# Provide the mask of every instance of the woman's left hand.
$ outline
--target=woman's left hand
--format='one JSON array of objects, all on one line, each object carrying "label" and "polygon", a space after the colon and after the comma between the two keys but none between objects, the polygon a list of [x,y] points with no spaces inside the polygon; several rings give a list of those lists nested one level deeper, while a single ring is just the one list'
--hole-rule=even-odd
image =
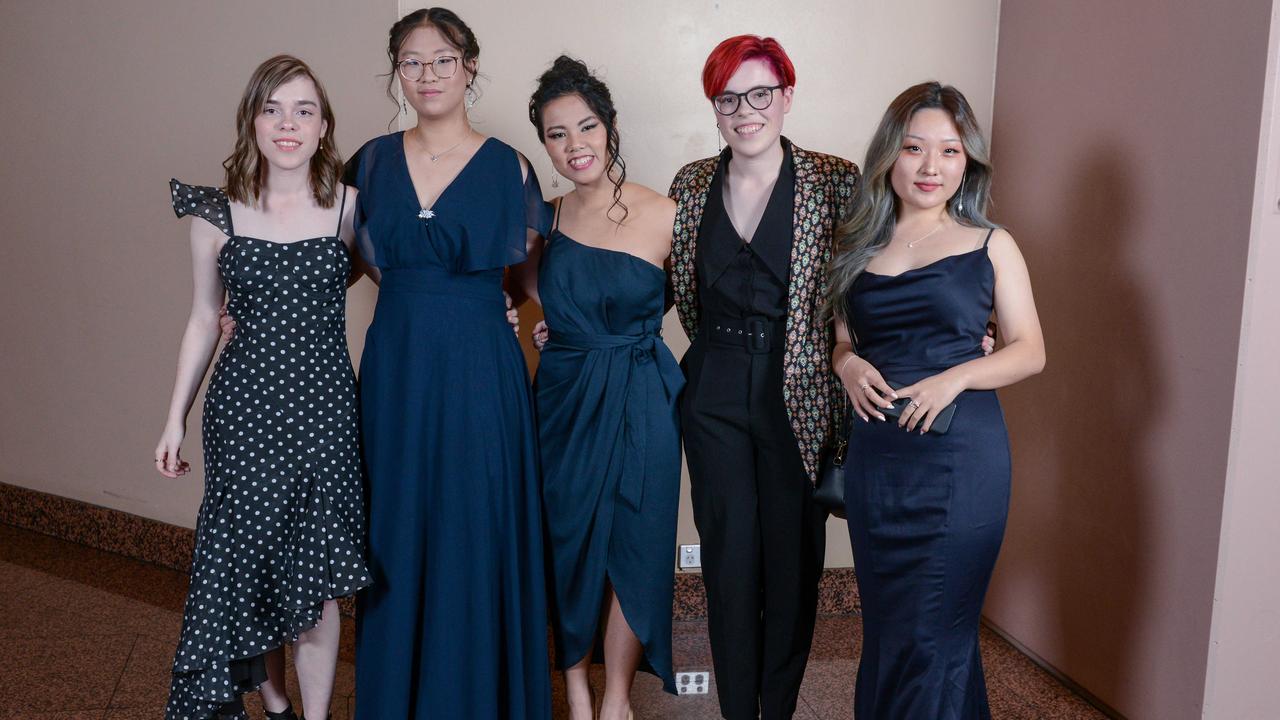
[{"label": "woman's left hand", "polygon": [[911,399],[902,413],[898,425],[909,431],[915,431],[918,426],[921,434],[928,432],[937,416],[941,411],[951,404],[964,388],[962,383],[952,374],[943,372],[897,390],[898,397]]}]

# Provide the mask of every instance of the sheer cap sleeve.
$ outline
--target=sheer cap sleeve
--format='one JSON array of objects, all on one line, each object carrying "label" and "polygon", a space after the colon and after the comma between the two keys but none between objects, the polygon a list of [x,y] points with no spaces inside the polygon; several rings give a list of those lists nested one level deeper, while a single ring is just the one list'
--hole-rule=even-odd
[{"label": "sheer cap sleeve", "polygon": [[230,238],[233,232],[229,200],[223,190],[214,187],[183,184],[174,178],[170,182],[172,204],[176,216],[180,218],[189,215],[201,217],[219,229]]},{"label": "sheer cap sleeve", "polygon": [[345,164],[342,176],[343,184],[356,188],[359,193],[354,211],[353,222],[356,249],[367,264],[374,267],[380,267],[384,264],[378,255],[370,233],[368,213],[370,198],[372,194],[370,173],[373,163],[369,158],[378,142],[376,138],[365,143]]},{"label": "sheer cap sleeve", "polygon": [[551,229],[554,213],[552,205],[544,200],[538,179],[533,167],[529,163],[527,176],[524,183],[524,196],[526,220],[526,227],[533,230],[543,237],[547,236]]}]

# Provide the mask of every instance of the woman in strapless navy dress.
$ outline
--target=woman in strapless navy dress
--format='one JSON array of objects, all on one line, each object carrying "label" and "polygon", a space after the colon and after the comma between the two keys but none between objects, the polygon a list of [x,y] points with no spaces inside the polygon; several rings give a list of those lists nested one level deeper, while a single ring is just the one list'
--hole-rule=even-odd
[{"label": "woman in strapless navy dress", "polygon": [[375,584],[361,595],[356,650],[356,718],[363,720],[418,719],[547,720],[551,715],[540,497],[531,392],[524,357],[505,317],[504,269],[526,259],[530,231],[545,221],[545,208],[534,172],[512,147],[474,132],[465,118],[479,47],[467,26],[448,10],[434,8],[409,14],[392,28],[390,54],[403,91],[419,119],[415,129],[374,139],[361,148],[348,166],[348,182],[360,190],[355,220],[358,248],[380,283],[375,316],[369,328],[360,369],[362,438],[367,475],[369,561]]},{"label": "woman in strapless navy dress", "polygon": [[606,681],[600,716],[603,720],[625,720],[630,714],[630,688],[638,667],[656,674],[668,692],[675,692],[671,661],[673,564],[681,463],[676,400],[685,380],[661,335],[666,279],[663,266],[670,251],[675,204],[657,192],[625,181],[625,167],[618,153],[616,114],[607,88],[581,62],[561,56],[542,77],[530,103],[530,117],[557,171],[576,186],[555,204],[555,221],[535,269],[532,259],[524,275],[529,294],[542,304],[551,333],[542,353],[536,380],[536,408],[543,475],[543,503],[547,537],[557,668],[565,670],[571,719],[594,718],[587,672],[596,648],[602,644]]},{"label": "woman in strapless navy dress", "polygon": [[[1003,415],[994,391],[1041,371],[1044,347],[1026,266],[1011,236],[987,220],[991,174],[986,148],[969,105],[956,89],[927,82],[907,90],[892,103],[870,145],[864,168],[864,183],[848,223],[840,230],[840,252],[834,264],[831,304],[838,321],[833,363],[858,416],[850,435],[846,482],[846,505],[862,607],[863,645],[854,701],[856,718],[863,720],[984,720],[990,717],[978,641],[982,604],[1001,543],[1010,501],[1010,453]],[[1003,346],[984,358],[981,343],[993,310],[999,315]],[[955,407],[945,433],[939,418],[953,402]],[[903,408],[900,419],[887,412],[896,400]]]}]

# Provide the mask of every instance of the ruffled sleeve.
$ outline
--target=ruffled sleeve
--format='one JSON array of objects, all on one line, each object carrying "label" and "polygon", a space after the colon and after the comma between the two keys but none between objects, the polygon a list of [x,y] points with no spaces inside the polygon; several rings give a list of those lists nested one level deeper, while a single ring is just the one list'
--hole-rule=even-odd
[{"label": "ruffled sleeve", "polygon": [[375,267],[385,266],[385,261],[379,257],[372,239],[369,226],[369,206],[372,196],[370,171],[374,163],[368,158],[376,151],[373,149],[379,139],[367,141],[345,164],[342,181],[345,185],[356,188],[359,192],[354,213],[353,224],[357,251],[368,265]]},{"label": "ruffled sleeve", "polygon": [[544,200],[536,174],[531,164],[528,167],[528,173],[524,183],[524,197],[526,213],[526,227],[535,231],[544,238],[550,231],[554,216],[554,210],[551,204]]},{"label": "ruffled sleeve", "polygon": [[219,229],[230,238],[233,232],[229,201],[224,191],[218,188],[206,186],[188,185],[174,179],[170,179],[171,199],[175,215],[179,218],[189,215],[201,217]]}]

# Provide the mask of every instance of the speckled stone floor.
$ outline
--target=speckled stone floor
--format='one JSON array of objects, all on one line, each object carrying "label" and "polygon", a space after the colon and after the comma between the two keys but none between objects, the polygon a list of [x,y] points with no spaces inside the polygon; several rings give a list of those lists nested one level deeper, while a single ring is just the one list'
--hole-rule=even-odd
[{"label": "speckled stone floor", "polygon": [[[162,715],[188,578],[180,572],[0,524],[0,719],[45,720],[159,719]],[[982,641],[993,715],[998,720],[1103,718],[1099,713],[994,634],[984,631]],[[800,720],[850,719],[859,630],[857,617],[833,616],[820,620],[795,719]],[[636,717],[686,720],[718,719],[713,679],[710,694],[675,697],[663,694],[656,678],[641,674],[632,693]],[[677,670],[711,670],[705,622],[676,622],[674,644]],[[350,719],[354,702],[352,626],[346,622],[332,717]],[[557,718],[564,717],[563,683],[554,679]],[[247,700],[254,718],[262,717],[255,696]],[[598,671],[592,679],[598,688],[604,677]]]}]

